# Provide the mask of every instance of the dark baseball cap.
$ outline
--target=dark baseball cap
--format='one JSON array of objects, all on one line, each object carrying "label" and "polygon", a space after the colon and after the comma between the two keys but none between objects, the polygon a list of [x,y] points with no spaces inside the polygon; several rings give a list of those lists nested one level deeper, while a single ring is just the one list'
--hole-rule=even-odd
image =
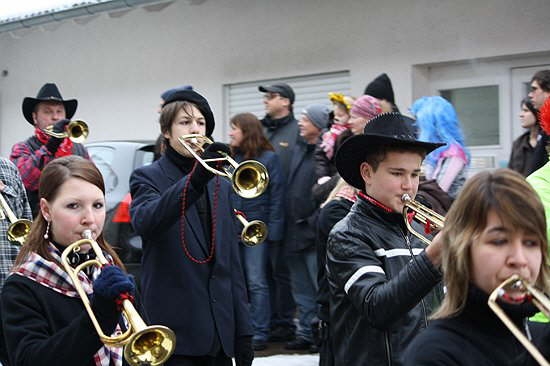
[{"label": "dark baseball cap", "polygon": [[289,99],[291,104],[293,104],[295,99],[295,95],[293,90],[288,84],[284,83],[278,83],[276,84],[264,86],[259,86],[258,89],[260,92],[267,93],[276,93],[283,97],[287,98]]}]

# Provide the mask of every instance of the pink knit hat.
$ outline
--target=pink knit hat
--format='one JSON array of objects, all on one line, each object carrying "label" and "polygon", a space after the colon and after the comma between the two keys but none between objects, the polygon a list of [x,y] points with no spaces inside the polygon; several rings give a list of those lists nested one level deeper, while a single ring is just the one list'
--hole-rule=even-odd
[{"label": "pink knit hat", "polygon": [[355,100],[352,106],[350,113],[367,119],[369,120],[373,118],[382,112],[382,109],[379,100],[369,95],[364,95]]}]

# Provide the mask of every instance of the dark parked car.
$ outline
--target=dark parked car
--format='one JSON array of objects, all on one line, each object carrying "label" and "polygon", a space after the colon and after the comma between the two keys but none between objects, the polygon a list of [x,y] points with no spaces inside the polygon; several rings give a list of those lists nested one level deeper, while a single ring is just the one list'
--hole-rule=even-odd
[{"label": "dark parked car", "polygon": [[105,182],[106,194],[106,205],[107,215],[104,230],[104,234],[107,241],[114,246],[121,259],[127,267],[128,271],[134,275],[139,284],[139,272],[142,250],[141,238],[135,233],[131,225],[129,206],[131,199],[129,192],[129,179],[132,172],[137,168],[152,163],[154,156],[154,141],[101,141],[85,144],[90,156],[102,174]]}]

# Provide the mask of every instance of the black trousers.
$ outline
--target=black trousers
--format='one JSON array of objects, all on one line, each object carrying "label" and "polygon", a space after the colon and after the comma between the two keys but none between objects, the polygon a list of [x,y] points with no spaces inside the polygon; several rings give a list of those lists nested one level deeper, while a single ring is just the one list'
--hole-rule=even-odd
[{"label": "black trousers", "polygon": [[163,366],[232,366],[232,359],[224,354],[225,353],[221,352],[216,356],[195,356],[173,355]]}]

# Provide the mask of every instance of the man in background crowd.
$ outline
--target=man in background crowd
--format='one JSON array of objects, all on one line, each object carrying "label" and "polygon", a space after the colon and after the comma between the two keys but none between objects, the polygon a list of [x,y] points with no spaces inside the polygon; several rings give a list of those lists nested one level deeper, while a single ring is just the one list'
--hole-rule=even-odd
[{"label": "man in background crowd", "polygon": [[[259,86],[258,90],[264,94],[263,99],[266,111],[266,115],[261,121],[264,128],[265,135],[273,146],[281,164],[282,172],[285,180],[287,179],[291,160],[298,137],[298,125],[293,113],[293,104],[295,100],[294,90],[288,84],[280,83],[271,85]],[[292,296],[288,263],[285,254],[284,238],[281,242],[269,242],[269,260],[271,273],[270,286],[272,313],[272,331],[270,337],[270,341],[293,341],[295,334],[295,326],[293,321],[295,306]]]}]

